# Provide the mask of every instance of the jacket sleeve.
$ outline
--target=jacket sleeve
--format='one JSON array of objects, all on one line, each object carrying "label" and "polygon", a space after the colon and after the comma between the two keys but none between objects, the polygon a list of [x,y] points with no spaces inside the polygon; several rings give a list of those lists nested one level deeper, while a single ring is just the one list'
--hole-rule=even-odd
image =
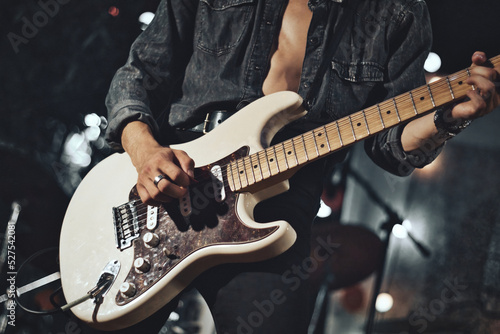
[{"label": "jacket sleeve", "polygon": [[109,124],[106,134],[106,140],[113,149],[122,150],[121,141],[121,132],[126,124],[133,121],[140,121],[149,125],[156,137],[160,134],[158,120],[166,116],[161,114],[161,108],[155,109],[156,104],[161,105],[167,105],[182,78],[188,61],[192,51],[194,28],[197,1],[187,0],[162,0],[152,22],[138,37],[132,45],[126,64],[117,71],[112,81],[106,100]]},{"label": "jacket sleeve", "polygon": [[[387,65],[387,78],[384,83],[384,91],[388,93],[384,100],[409,91],[418,86],[425,84],[425,80],[423,66],[431,47],[432,37],[430,19],[425,2],[421,0],[410,1],[408,8],[404,9],[397,15],[399,18],[389,31],[387,43],[389,50],[389,57]],[[401,176],[409,175],[416,168],[420,168],[433,161],[441,151],[442,147],[405,152],[401,143],[401,135],[406,124],[401,124],[365,141],[365,150],[372,160],[378,165],[389,172]]]}]

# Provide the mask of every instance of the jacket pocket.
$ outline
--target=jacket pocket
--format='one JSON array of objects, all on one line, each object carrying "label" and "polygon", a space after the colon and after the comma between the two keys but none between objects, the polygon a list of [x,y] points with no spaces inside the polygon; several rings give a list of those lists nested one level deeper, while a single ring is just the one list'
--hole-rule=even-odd
[{"label": "jacket pocket", "polygon": [[353,112],[361,109],[376,102],[377,97],[384,96],[384,68],[379,64],[372,62],[349,62],[339,61],[334,59],[331,63],[330,76],[328,85],[327,104],[328,113],[331,117],[338,118],[343,117]]},{"label": "jacket pocket", "polygon": [[241,41],[248,28],[249,22],[254,9],[254,0],[200,0],[200,19],[197,31],[197,47],[201,50],[208,53],[216,55],[221,55],[227,53]]}]

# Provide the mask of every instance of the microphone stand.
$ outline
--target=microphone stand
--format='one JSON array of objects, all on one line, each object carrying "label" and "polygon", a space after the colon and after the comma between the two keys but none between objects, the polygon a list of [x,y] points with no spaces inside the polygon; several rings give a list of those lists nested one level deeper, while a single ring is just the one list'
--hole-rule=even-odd
[{"label": "microphone stand", "polygon": [[[377,272],[373,289],[372,298],[365,333],[369,334],[373,333],[376,309],[376,301],[381,289],[384,277],[384,271],[387,260],[390,238],[392,230],[395,225],[402,225],[403,220],[388,204],[384,202],[380,196],[366,180],[357,172],[351,168],[348,167],[348,174],[353,177],[358,184],[363,188],[371,200],[383,209],[387,216],[387,220],[381,225],[381,228],[384,233],[383,242],[383,248],[382,257],[379,270]],[[423,257],[430,257],[431,251],[420,242],[408,231],[408,235]]]}]

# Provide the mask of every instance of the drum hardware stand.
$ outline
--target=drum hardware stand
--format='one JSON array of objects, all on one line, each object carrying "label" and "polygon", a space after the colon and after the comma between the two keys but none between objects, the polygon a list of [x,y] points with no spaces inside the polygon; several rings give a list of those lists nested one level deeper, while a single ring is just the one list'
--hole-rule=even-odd
[{"label": "drum hardware stand", "polygon": [[[382,240],[383,246],[382,258],[375,279],[369,313],[367,320],[365,332],[367,334],[372,334],[373,332],[376,309],[375,307],[377,298],[381,290],[382,283],[384,278],[384,271],[387,260],[390,238],[394,225],[402,225],[404,220],[386,203],[381,198],[369,183],[354,170],[348,167],[348,174],[354,178],[358,182],[368,195],[372,201],[382,208],[387,215],[387,219],[380,227],[385,234]],[[427,258],[431,256],[430,250],[420,242],[408,231],[408,236],[415,245],[423,257]]]}]

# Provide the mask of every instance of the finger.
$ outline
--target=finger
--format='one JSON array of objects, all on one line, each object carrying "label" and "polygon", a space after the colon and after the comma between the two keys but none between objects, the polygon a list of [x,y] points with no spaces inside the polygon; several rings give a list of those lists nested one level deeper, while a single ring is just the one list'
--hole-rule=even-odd
[{"label": "finger", "polygon": [[163,179],[157,184],[156,189],[157,189],[159,193],[155,199],[159,199],[166,195],[171,198],[171,197],[176,198],[181,198],[186,195],[187,190],[188,191],[187,187],[182,187],[169,180],[165,178],[166,179]]},{"label": "finger", "polygon": [[137,186],[137,190],[142,202],[148,205],[155,206],[160,206],[162,201],[155,200],[151,195],[147,189],[143,185],[138,183]]},{"label": "finger", "polygon": [[495,91],[495,84],[489,79],[488,78],[481,75],[474,75],[469,78],[465,81],[469,84],[474,86],[474,88],[479,94],[482,97],[488,102],[492,95]]},{"label": "finger", "polygon": [[[138,187],[141,186],[142,188],[141,199],[144,202],[150,201],[161,202],[168,202],[172,200],[172,197],[178,195],[175,191],[170,193],[169,189],[165,192],[161,191],[160,185],[163,186],[163,183],[168,182],[164,178],[155,184],[154,180],[152,180],[148,177],[144,175],[141,175],[138,180]],[[159,175],[163,173],[158,173]]]},{"label": "finger", "polygon": [[194,177],[194,164],[195,166],[194,160],[190,158],[188,154],[184,151],[178,150],[173,150],[174,153],[178,161],[180,166],[185,173],[188,174],[191,179],[195,178]]},{"label": "finger", "polygon": [[475,65],[479,65],[479,66],[484,64],[488,61],[487,57],[485,53],[481,51],[476,51],[472,56],[472,63]]},{"label": "finger", "polygon": [[470,71],[471,77],[474,76],[480,76],[485,78],[488,80],[493,81],[497,80],[499,75],[495,68],[480,66],[475,66],[477,67],[473,67]]},{"label": "finger", "polygon": [[483,98],[479,95],[477,91],[470,91],[466,94],[469,98],[468,101],[457,104],[452,110],[452,117],[456,119],[474,119],[479,117],[487,113],[487,104]]}]

